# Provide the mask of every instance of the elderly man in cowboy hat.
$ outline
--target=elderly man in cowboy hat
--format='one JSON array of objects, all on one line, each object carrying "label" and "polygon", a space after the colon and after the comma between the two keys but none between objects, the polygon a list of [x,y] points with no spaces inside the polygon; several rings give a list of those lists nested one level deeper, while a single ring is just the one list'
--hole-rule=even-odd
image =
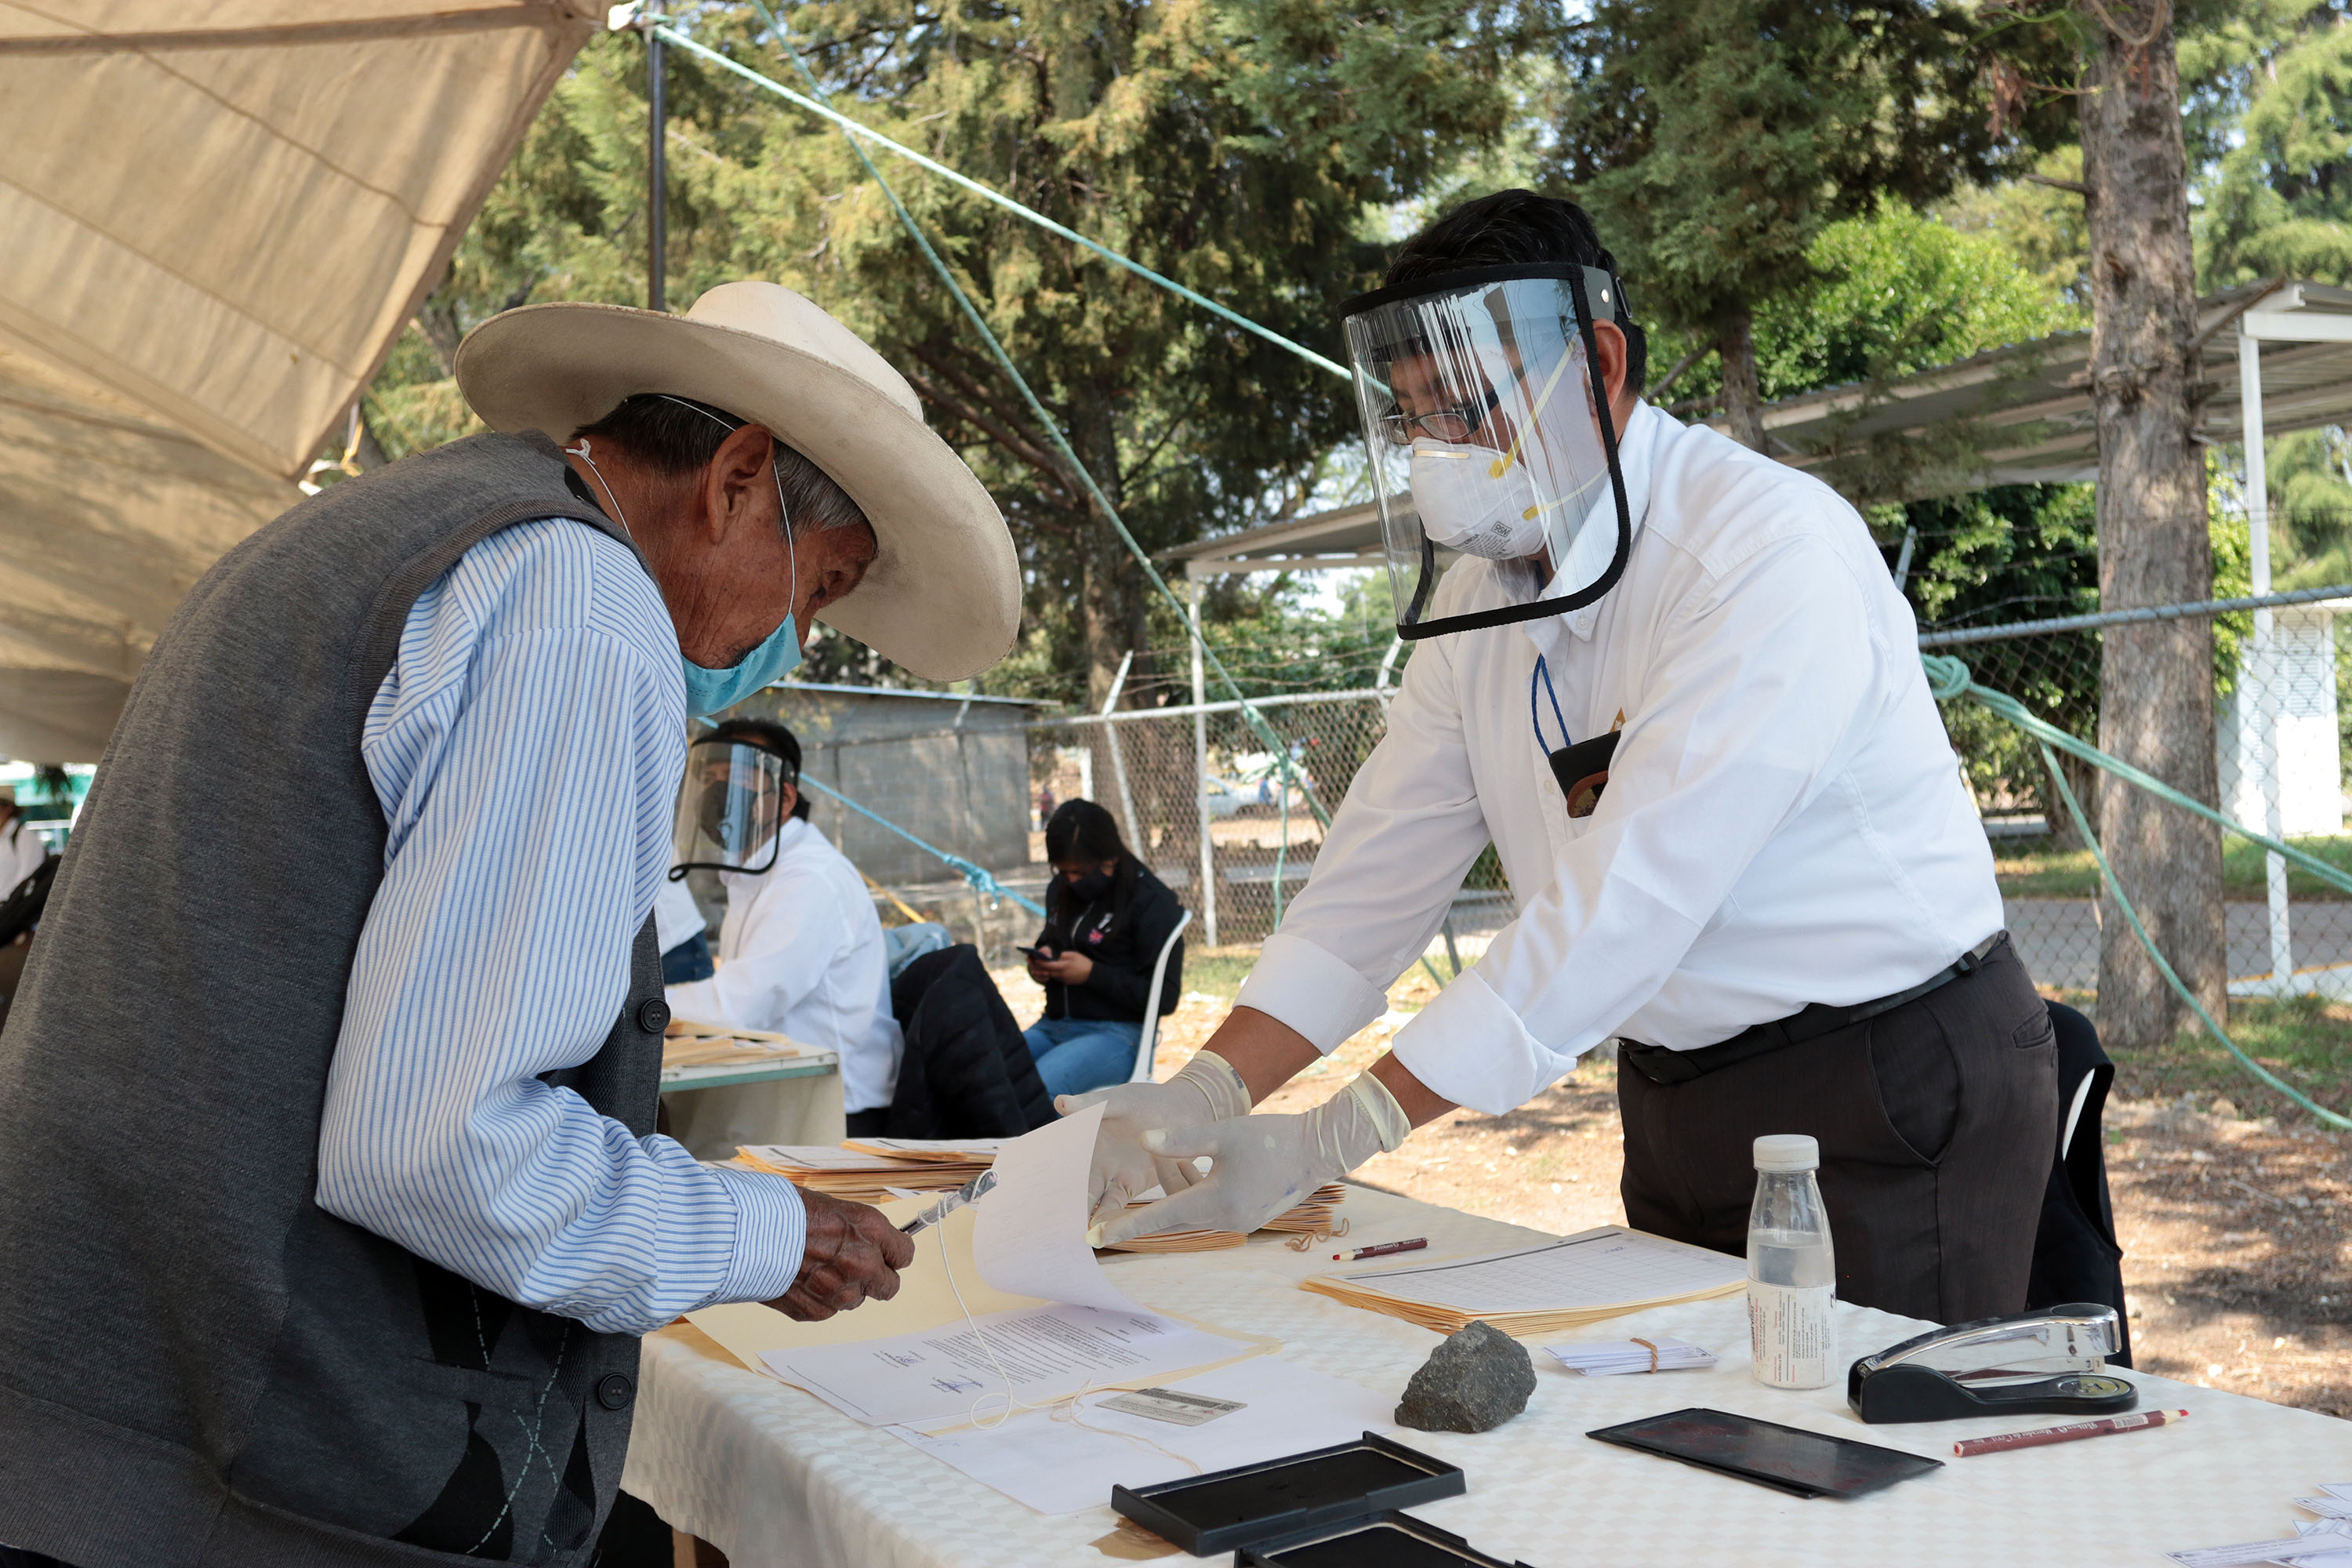
[{"label": "elderly man in cowboy hat", "polygon": [[[493,430],[326,490],[231,551],[194,589],[149,657],[96,777],[0,1053],[0,1561],[136,1568],[503,1562],[585,1566],[620,1476],[641,1334],[705,1304],[759,1300],[811,1319],[893,1294],[910,1247],[871,1209],[697,1163],[653,1129],[664,1004],[650,911],[667,866],[689,714],[724,706],[790,668],[816,618],[929,678],[968,677],[1003,655],[1017,630],[1017,561],[1002,519],[969,469],[924,425],[908,384],[850,331],[786,289],[747,281],[713,289],[683,318],[587,304],[530,307],[485,323],[460,351],[459,385]],[[240,812],[218,815],[222,779],[236,779]]]}]

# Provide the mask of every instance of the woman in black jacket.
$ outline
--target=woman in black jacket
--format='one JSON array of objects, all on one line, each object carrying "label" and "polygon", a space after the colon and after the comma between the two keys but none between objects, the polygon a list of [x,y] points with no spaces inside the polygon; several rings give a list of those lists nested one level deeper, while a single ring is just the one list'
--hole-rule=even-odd
[{"label": "woman in black jacket", "polygon": [[[1045,826],[1045,847],[1053,870],[1046,894],[1046,921],[1027,970],[1046,990],[1046,1013],[1024,1036],[1049,1095],[1076,1094],[1129,1080],[1137,1056],[1152,971],[1160,948],[1182,918],[1176,898],[1123,844],[1111,814],[1093,802],[1075,798],[1057,806]],[[1181,993],[1182,946],[1173,948],[1156,1010],[1161,1016],[1172,1012]]]}]

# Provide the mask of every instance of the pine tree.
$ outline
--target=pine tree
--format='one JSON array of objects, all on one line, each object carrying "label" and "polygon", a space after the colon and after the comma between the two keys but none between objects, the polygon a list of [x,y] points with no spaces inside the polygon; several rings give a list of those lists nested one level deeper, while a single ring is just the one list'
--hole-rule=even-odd
[{"label": "pine tree", "polygon": [[1585,23],[1570,30],[1566,95],[1551,172],[1566,191],[1589,206],[1621,263],[1633,306],[1662,327],[1699,332],[1721,357],[1723,410],[1735,437],[1766,451],[1753,330],[1759,304],[1796,293],[1817,276],[1809,251],[1826,225],[1874,211],[1882,202],[1922,204],[2003,163],[2030,141],[2047,141],[2057,121],[2043,110],[2001,136],[1989,127],[1970,15],[1953,0],[1596,0]]}]

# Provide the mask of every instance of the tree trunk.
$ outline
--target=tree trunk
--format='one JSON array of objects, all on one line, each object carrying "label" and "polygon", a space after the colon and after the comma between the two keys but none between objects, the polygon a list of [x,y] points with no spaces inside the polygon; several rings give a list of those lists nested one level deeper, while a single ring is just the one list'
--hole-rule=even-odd
[{"label": "tree trunk", "polygon": [[[2175,40],[2168,24],[2139,48],[2107,30],[2105,16],[2146,30],[2137,5],[2085,5],[2085,94],[2080,100],[2095,325],[2089,382],[2101,447],[2096,501],[2102,608],[2130,608],[2210,597],[2211,568],[2203,455],[2192,437],[2197,410],[2193,271]],[[2218,800],[2211,632],[2207,619],[2111,626],[2103,637],[2099,744],[2196,799]],[[2098,828],[2119,880],[2172,965],[2218,1018],[2227,1004],[2220,835],[2212,826],[2110,776],[2099,789]],[[2149,963],[2111,897],[2103,907],[2098,1023],[2108,1047],[2151,1047],[2170,1039],[2185,1011]]]},{"label": "tree trunk", "polygon": [[1730,437],[1760,454],[1768,452],[1752,332],[1752,312],[1743,304],[1718,321],[1717,344],[1721,360],[1723,407]]}]

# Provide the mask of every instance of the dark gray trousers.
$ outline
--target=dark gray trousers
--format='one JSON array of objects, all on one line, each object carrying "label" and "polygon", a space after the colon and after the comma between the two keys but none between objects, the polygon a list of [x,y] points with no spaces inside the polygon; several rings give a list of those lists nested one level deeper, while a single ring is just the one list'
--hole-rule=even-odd
[{"label": "dark gray trousers", "polygon": [[1620,1190],[1633,1227],[1729,1253],[1743,1254],[1755,1180],[1751,1141],[1763,1133],[1809,1133],[1821,1142],[1820,1182],[1833,1236],[1839,1300],[1947,1324],[2023,1310],[2039,1215],[2060,1121],[2053,1022],[2011,948],[2002,942],[1975,972],[1877,1017],[1667,1087],[1653,1082],[1621,1060],[1617,1079],[1626,1154]]}]

